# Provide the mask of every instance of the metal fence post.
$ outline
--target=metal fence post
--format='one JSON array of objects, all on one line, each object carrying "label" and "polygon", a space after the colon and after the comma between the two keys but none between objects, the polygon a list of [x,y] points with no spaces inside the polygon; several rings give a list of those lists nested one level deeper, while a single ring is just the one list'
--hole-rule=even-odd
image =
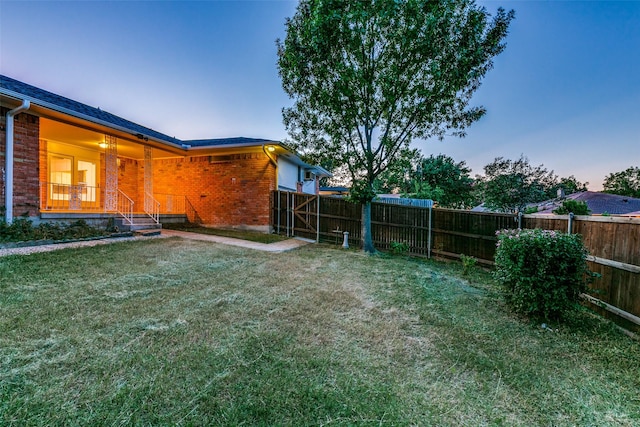
[{"label": "metal fence post", "polygon": [[570,212],[568,216],[568,234],[572,234],[572,228],[574,217],[574,213],[572,212]]},{"label": "metal fence post", "polygon": [[521,229],[522,227],[522,218],[523,214],[522,212],[518,212],[518,216],[517,220],[518,224],[518,229]]},{"label": "metal fence post", "polygon": [[428,257],[430,260],[431,256],[431,243],[432,223],[432,204],[427,208],[429,209],[428,214],[429,221],[428,222]]}]

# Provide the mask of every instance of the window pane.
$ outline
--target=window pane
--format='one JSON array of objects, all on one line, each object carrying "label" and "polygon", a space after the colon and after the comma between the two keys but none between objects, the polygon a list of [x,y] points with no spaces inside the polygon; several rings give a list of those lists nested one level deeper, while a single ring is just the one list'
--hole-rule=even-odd
[{"label": "window pane", "polygon": [[69,200],[69,192],[68,194],[69,187],[72,183],[72,158],[51,155],[50,160],[50,168],[51,198],[54,200]]}]

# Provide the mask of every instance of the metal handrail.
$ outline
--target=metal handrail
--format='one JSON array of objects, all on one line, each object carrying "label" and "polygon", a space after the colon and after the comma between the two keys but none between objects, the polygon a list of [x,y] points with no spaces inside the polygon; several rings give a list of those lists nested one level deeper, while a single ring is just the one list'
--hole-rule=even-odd
[{"label": "metal handrail", "polygon": [[117,211],[129,224],[133,224],[133,211],[134,201],[121,190],[119,188],[118,190]]},{"label": "metal handrail", "polygon": [[150,193],[146,192],[145,191],[144,207],[144,211],[157,225],[159,222],[160,202],[155,199]]},{"label": "metal handrail", "polygon": [[154,193],[153,197],[160,202],[160,212],[168,214],[185,214],[186,212],[185,200],[186,196],[182,195],[162,193]]},{"label": "metal handrail", "polygon": [[185,213],[187,217],[187,220],[193,223],[197,224],[201,224],[202,220],[199,215],[197,211],[190,200],[189,200],[187,196],[184,196],[185,204]]}]

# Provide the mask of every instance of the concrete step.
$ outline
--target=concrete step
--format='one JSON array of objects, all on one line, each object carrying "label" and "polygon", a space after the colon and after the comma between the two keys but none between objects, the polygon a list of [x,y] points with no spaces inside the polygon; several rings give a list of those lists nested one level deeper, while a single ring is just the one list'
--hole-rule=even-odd
[{"label": "concrete step", "polygon": [[156,224],[155,222],[149,223],[138,223],[134,222],[134,224],[128,225],[130,231],[151,230],[159,230],[163,227],[162,226],[161,224]]},{"label": "concrete step", "polygon": [[130,224],[123,219],[125,218],[117,218],[115,222],[119,230],[127,231],[131,231],[133,232],[143,230],[159,230],[162,228],[161,224],[156,223],[147,215],[142,215],[136,214],[133,218],[133,224]]},{"label": "concrete step", "polygon": [[150,229],[148,230],[139,230],[133,231],[134,235],[142,236],[147,237],[156,236],[161,234],[161,229]]}]

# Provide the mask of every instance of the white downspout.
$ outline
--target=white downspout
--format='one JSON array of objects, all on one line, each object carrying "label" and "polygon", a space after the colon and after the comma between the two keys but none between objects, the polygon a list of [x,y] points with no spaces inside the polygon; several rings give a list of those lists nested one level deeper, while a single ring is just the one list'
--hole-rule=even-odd
[{"label": "white downspout", "polygon": [[6,223],[11,225],[13,217],[13,176],[14,154],[14,116],[30,108],[30,101],[24,99],[22,105],[6,113],[6,147],[5,158],[6,162],[5,175],[5,203]]}]

